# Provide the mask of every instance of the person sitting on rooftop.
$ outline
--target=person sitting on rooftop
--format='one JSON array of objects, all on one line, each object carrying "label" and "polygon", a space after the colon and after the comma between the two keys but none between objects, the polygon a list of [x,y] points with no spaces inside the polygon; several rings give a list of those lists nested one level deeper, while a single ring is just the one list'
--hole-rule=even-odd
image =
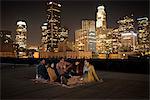
[{"label": "person sitting on rooftop", "polygon": [[67,78],[69,78],[69,75],[67,71],[72,65],[71,63],[65,61],[63,57],[61,57],[59,62],[56,64],[56,68],[60,76],[59,77],[62,85],[63,84],[67,84]]},{"label": "person sitting on rooftop", "polygon": [[49,80],[49,78],[47,70],[45,66],[46,62],[44,59],[40,61],[40,62],[36,67],[36,79],[47,80]]},{"label": "person sitting on rooftop", "polygon": [[99,78],[97,75],[93,65],[91,64],[86,60],[84,62],[83,75],[83,81],[86,82],[98,81],[103,82],[103,81],[104,80],[100,79]]}]

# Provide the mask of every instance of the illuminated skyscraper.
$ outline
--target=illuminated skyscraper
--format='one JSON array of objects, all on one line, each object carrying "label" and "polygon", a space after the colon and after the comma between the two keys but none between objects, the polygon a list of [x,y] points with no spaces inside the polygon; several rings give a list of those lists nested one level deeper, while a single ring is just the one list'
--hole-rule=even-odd
[{"label": "illuminated skyscraper", "polygon": [[95,52],[96,48],[96,38],[95,34],[96,36],[95,31],[95,21],[93,20],[82,20],[82,29],[80,29],[76,31],[75,32],[75,44],[77,48],[77,50],[82,51],[91,51]]},{"label": "illuminated skyscraper", "polygon": [[135,31],[134,25],[134,21],[132,17],[134,16],[131,17],[131,18],[127,16],[124,17],[124,18],[116,22],[119,24],[119,32],[126,32]]},{"label": "illuminated skyscraper", "polygon": [[56,1],[50,0],[47,4],[47,23],[48,21],[47,29],[48,31],[47,36],[48,34],[47,39],[47,51],[58,51],[58,43],[60,39],[59,37],[61,29],[61,22],[60,24],[61,18],[61,5],[57,2],[59,1],[54,0]]},{"label": "illuminated skyscraper", "polygon": [[148,28],[149,28],[148,18],[146,17],[142,17],[144,18],[139,18],[137,19],[138,23],[138,42],[140,51],[145,51],[143,52],[150,50],[150,33]]},{"label": "illuminated skyscraper", "polygon": [[106,15],[104,6],[100,6],[96,9],[98,9],[96,21],[96,28],[102,28],[104,31],[106,28]]},{"label": "illuminated skyscraper", "polygon": [[137,43],[137,33],[135,33],[134,22],[133,18],[131,17],[125,16],[127,17],[125,17],[122,19],[118,21],[119,26],[118,31],[119,29],[119,33],[121,36],[121,42],[120,51],[127,52],[135,51],[135,50]]},{"label": "illuminated skyscraper", "polygon": [[45,51],[47,50],[47,46],[48,34],[47,36],[48,31],[47,27],[48,23],[43,23],[42,27],[41,25],[42,32],[42,36],[41,40],[42,44],[42,50]]},{"label": "illuminated skyscraper", "polygon": [[121,45],[121,33],[120,35],[119,31],[117,27],[115,30],[114,28],[111,32],[112,44],[112,52],[114,53],[118,53],[119,52],[119,48]]},{"label": "illuminated skyscraper", "polygon": [[13,43],[12,36],[12,32],[10,31],[4,30],[0,30],[0,42],[1,44],[0,51],[5,52],[14,52]]},{"label": "illuminated skyscraper", "polygon": [[59,42],[63,42],[65,39],[68,39],[69,30],[66,28],[62,27],[59,35]]},{"label": "illuminated skyscraper", "polygon": [[16,45],[17,43],[19,45],[19,49],[20,48],[26,49],[27,45],[26,41],[27,39],[27,26],[25,22],[23,21],[18,21],[17,24],[16,35],[16,39],[15,37],[16,41]]},{"label": "illuminated skyscraper", "polygon": [[54,52],[58,52],[60,47],[59,45],[63,43],[61,42],[65,43],[63,42],[66,41],[68,37],[69,30],[67,28],[61,27],[61,6],[59,2],[59,0],[50,0],[47,4],[47,19],[46,23],[45,23],[41,26],[42,32],[42,36],[41,40],[42,44],[41,43],[42,51],[46,51],[46,52],[50,51]]},{"label": "illuminated skyscraper", "polygon": [[135,50],[137,43],[137,33],[136,33],[132,31],[128,31],[130,32],[125,32],[121,33],[121,51],[126,52],[128,52],[135,51]]},{"label": "illuminated skyscraper", "polygon": [[78,51],[84,51],[84,46],[85,44],[83,40],[84,39],[84,35],[81,34],[83,34],[82,31],[83,33],[82,29],[78,29],[80,30],[76,30],[75,33],[75,49]]},{"label": "illuminated skyscraper", "polygon": [[96,23],[96,51],[99,53],[105,53],[106,49],[106,46],[105,48],[106,44],[106,33],[107,35],[106,28],[107,28],[106,23],[106,15],[104,6],[100,6],[97,8],[98,12],[97,10]]}]

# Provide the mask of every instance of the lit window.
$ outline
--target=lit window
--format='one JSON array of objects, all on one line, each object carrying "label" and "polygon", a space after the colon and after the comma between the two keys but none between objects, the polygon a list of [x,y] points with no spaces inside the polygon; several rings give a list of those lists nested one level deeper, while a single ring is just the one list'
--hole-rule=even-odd
[{"label": "lit window", "polygon": [[62,7],[60,6],[62,5],[58,4],[59,7]]},{"label": "lit window", "polygon": [[52,4],[52,2],[49,2],[49,4]]},{"label": "lit window", "polygon": [[5,40],[4,43],[8,43],[8,40]]}]

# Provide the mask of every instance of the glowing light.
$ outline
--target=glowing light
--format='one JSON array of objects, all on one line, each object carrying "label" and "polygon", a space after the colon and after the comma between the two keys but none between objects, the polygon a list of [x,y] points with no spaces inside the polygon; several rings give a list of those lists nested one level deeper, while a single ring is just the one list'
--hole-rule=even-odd
[{"label": "glowing light", "polygon": [[98,9],[104,10],[104,6],[100,6],[96,9],[100,10]]},{"label": "glowing light", "polygon": [[47,26],[42,26],[42,29],[47,29]]},{"label": "glowing light", "polygon": [[43,25],[48,25],[48,23],[44,23]]},{"label": "glowing light", "polygon": [[59,7],[62,7],[60,6],[62,5],[58,4]]},{"label": "glowing light", "polygon": [[52,2],[49,2],[49,4],[52,4]]},{"label": "glowing light", "polygon": [[142,17],[144,18],[139,18],[136,20],[148,20],[148,18],[146,17]]},{"label": "glowing light", "polygon": [[34,58],[39,58],[39,52],[34,52],[34,56],[33,54]]},{"label": "glowing light", "polygon": [[129,35],[137,36],[137,34],[133,32],[129,32],[131,33],[123,33],[120,35],[125,36],[131,36]]},{"label": "glowing light", "polygon": [[105,24],[102,23],[105,21],[105,17],[107,17],[105,15],[104,6],[99,6],[98,9],[97,16],[96,27],[101,27]]},{"label": "glowing light", "polygon": [[26,23],[22,21],[19,21],[18,20],[17,25],[26,25]]}]

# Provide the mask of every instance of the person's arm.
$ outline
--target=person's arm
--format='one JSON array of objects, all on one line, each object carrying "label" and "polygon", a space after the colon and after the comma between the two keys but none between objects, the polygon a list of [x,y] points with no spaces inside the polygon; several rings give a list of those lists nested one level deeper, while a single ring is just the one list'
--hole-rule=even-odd
[{"label": "person's arm", "polygon": [[94,77],[98,82],[99,80],[99,79],[97,75],[93,65],[91,65],[91,69]]},{"label": "person's arm", "polygon": [[71,66],[72,68],[72,64],[68,62],[65,62],[67,67],[66,70],[68,70]]},{"label": "person's arm", "polygon": [[60,72],[59,63],[56,64],[56,69],[59,74]]}]

